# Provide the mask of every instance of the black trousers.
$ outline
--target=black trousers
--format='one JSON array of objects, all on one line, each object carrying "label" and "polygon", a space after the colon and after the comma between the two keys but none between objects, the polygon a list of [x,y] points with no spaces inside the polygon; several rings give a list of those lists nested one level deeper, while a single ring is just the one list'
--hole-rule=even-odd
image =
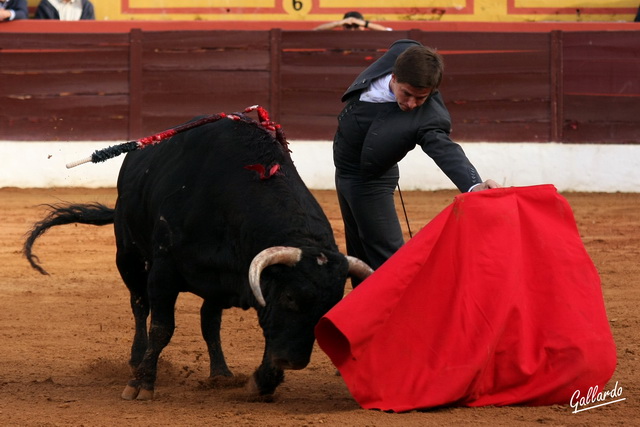
[{"label": "black trousers", "polygon": [[[380,266],[405,243],[396,210],[394,199],[394,192],[399,180],[399,170],[397,164],[376,179],[365,179],[360,172],[360,157],[364,140],[372,123],[382,114],[391,107],[390,104],[376,104],[353,101],[347,104],[338,118],[339,124],[334,140],[334,161],[336,166],[335,183],[345,229],[347,253],[366,262],[374,269]],[[357,286],[358,281],[352,280],[353,285]]]},{"label": "black trousers", "polygon": [[[381,177],[376,179],[366,180],[358,176],[343,175],[336,173],[335,180],[339,204],[344,222],[347,253],[366,262],[374,269],[378,268],[404,244],[404,240],[394,201],[394,191],[399,180],[398,166],[396,165]],[[357,286],[356,282],[352,280],[353,284]]]}]

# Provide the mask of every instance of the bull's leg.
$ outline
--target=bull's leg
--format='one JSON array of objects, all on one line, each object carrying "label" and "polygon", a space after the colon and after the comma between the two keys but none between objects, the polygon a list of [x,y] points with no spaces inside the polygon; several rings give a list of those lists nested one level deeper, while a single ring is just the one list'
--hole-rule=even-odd
[{"label": "bull's leg", "polygon": [[262,362],[247,384],[247,388],[250,395],[259,399],[268,400],[273,394],[275,390],[284,380],[284,371],[271,363],[271,359],[268,355],[268,351],[265,350]]},{"label": "bull's leg", "polygon": [[143,400],[149,400],[153,398],[154,386],[157,374],[157,362],[162,351],[170,341],[175,328],[174,310],[181,283],[181,279],[169,262],[155,262],[149,274],[148,290],[151,319],[148,336],[148,344],[142,360],[136,369],[134,378],[129,381],[121,397],[128,400],[136,399]]},{"label": "bull's leg", "polygon": [[222,309],[217,305],[209,302],[205,300],[201,308],[201,328],[203,337],[207,345],[210,362],[210,380],[220,376],[229,377],[233,376],[226,363],[221,344],[220,331],[221,327]]},{"label": "bull's leg", "polygon": [[116,258],[116,262],[122,278],[130,292],[130,302],[135,323],[135,332],[131,349],[131,357],[129,361],[130,366],[134,371],[142,360],[148,344],[147,325],[147,321],[149,314],[149,305],[146,291],[148,276],[144,262],[138,258],[135,254],[129,253],[125,253],[119,250]]},{"label": "bull's leg", "polygon": [[148,346],[147,321],[149,314],[149,305],[146,296],[139,295],[132,292],[131,295],[131,305],[135,323],[135,332],[131,350],[131,357],[129,363],[132,370],[135,371],[143,359],[146,350]]}]

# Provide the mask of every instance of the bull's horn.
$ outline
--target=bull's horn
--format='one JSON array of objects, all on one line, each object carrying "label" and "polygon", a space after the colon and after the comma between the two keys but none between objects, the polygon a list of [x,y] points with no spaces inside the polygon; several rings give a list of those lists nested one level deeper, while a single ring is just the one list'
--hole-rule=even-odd
[{"label": "bull's horn", "polygon": [[276,264],[284,264],[290,266],[294,266],[301,259],[302,253],[301,249],[292,247],[276,246],[265,249],[255,256],[251,263],[249,270],[249,284],[256,299],[261,306],[266,306],[266,302],[263,297],[260,285],[260,279],[262,271],[268,266]]},{"label": "bull's horn", "polygon": [[349,269],[348,273],[351,275],[363,280],[373,273],[373,269],[363,261],[355,257],[346,255],[347,260],[349,265]]}]

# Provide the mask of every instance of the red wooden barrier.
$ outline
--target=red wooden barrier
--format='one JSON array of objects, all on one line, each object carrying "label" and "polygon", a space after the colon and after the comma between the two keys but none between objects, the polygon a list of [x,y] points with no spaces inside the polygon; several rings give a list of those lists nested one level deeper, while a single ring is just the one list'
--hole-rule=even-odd
[{"label": "red wooden barrier", "polygon": [[197,115],[239,111],[252,104],[261,104],[281,123],[289,139],[332,139],[342,92],[362,69],[379,57],[394,40],[410,37],[437,48],[445,57],[446,71],[442,91],[453,119],[453,138],[458,141],[489,141],[639,143],[640,97],[640,31],[569,31],[451,31],[333,32],[295,31],[276,29],[256,31],[222,30],[191,30],[147,31],[131,27],[112,32],[20,32],[0,31],[0,140],[130,140],[151,134],[180,123]]}]

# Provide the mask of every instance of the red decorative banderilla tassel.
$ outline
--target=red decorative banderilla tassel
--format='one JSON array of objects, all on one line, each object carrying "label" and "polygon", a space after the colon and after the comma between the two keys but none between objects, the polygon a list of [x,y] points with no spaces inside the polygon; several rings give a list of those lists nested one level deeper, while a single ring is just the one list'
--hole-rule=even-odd
[{"label": "red decorative banderilla tassel", "polygon": [[244,169],[251,170],[258,172],[260,179],[263,180],[271,178],[274,175],[280,170],[280,165],[276,163],[270,169],[268,173],[263,165],[259,164],[248,165],[244,167]]},{"label": "red decorative banderilla tassel", "polygon": [[[91,156],[81,160],[67,164],[66,167],[71,168],[87,162],[97,163],[102,162],[122,154],[156,144],[163,140],[190,129],[225,118],[236,120],[244,120],[250,122],[251,120],[247,118],[241,117],[240,113],[234,114],[219,113],[201,118],[152,135],[95,151]],[[253,111],[257,111],[259,121],[257,124],[270,131],[274,132],[276,141],[280,143],[284,149],[290,151],[285,137],[280,125],[270,120],[268,112],[262,107],[258,105],[254,105],[246,108],[243,113],[248,113]],[[265,175],[267,179],[278,170],[270,171],[269,175]]]}]

